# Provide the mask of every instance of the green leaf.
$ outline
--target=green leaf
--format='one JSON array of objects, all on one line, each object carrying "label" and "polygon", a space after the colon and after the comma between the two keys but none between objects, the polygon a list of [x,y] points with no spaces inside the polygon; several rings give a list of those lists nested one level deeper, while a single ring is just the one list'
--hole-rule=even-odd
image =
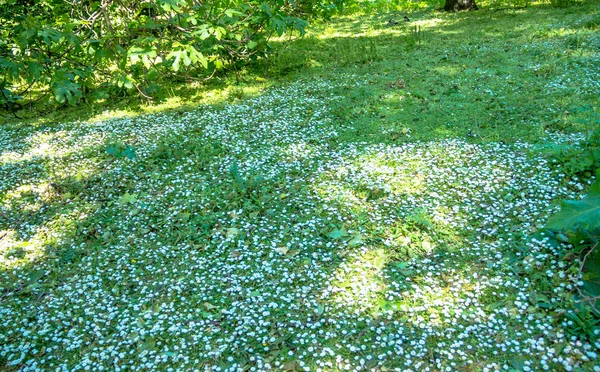
[{"label": "green leaf", "polygon": [[32,272],[28,274],[29,279],[31,283],[35,283],[46,275],[45,270],[41,270],[41,269]]},{"label": "green leaf", "polygon": [[[31,62],[27,64],[27,66],[31,77],[34,80],[38,80],[42,75],[44,71],[43,67],[40,63],[32,62]],[[32,80],[28,80],[28,81],[32,81]]]},{"label": "green leaf", "polygon": [[216,39],[220,41],[227,32],[227,30],[220,26],[213,29],[213,34],[214,34]]},{"label": "green leaf", "polygon": [[183,62],[185,66],[190,66],[190,65],[192,62],[192,60],[186,51],[182,51],[181,53],[183,57]]},{"label": "green leaf", "polygon": [[340,229],[336,228],[329,233],[328,236],[329,237],[336,240],[349,235],[343,227]]},{"label": "green leaf", "polygon": [[172,68],[175,72],[179,71],[181,56],[182,51],[173,51],[175,52],[171,52],[168,56],[169,59],[174,57],[174,62],[173,60]]},{"label": "green leaf", "polygon": [[179,12],[181,8],[180,7],[180,0],[159,0],[157,1],[160,6],[164,10],[168,12],[172,10],[176,12]]},{"label": "green leaf", "polygon": [[265,2],[264,1],[261,5],[266,13],[269,17],[272,17],[273,15],[270,8],[269,4]]},{"label": "green leaf", "polygon": [[280,252],[282,255],[286,255],[289,251],[289,248],[285,247],[279,247],[275,249]]},{"label": "green leaf", "polygon": [[135,157],[135,149],[134,147],[129,145],[124,148],[122,152],[121,150],[121,155],[130,159],[134,159]]},{"label": "green leaf", "polygon": [[206,57],[201,53],[199,53],[198,56],[198,60],[202,65],[206,70],[208,67],[208,61]]},{"label": "green leaf", "polygon": [[547,227],[551,229],[564,231],[573,230],[579,227],[584,227],[588,229],[594,229],[600,226],[600,182],[596,181],[593,185],[588,195],[582,199],[576,201],[570,200],[562,202],[560,211],[549,219]]},{"label": "green leaf", "polygon": [[524,363],[528,360],[523,356],[519,355],[515,355],[510,361],[510,363],[513,367],[514,368],[519,371],[522,371],[526,364]]},{"label": "green leaf", "polygon": [[430,253],[432,251],[433,247],[430,241],[428,240],[423,240],[421,244],[423,249],[428,253]]},{"label": "green leaf", "polygon": [[226,237],[229,239],[236,237],[240,232],[240,229],[236,228],[228,228],[226,231]]},{"label": "green leaf", "polygon": [[139,349],[139,351],[143,351],[148,350],[148,351],[155,350],[156,346],[156,343],[154,339],[150,338],[150,339],[140,344]]},{"label": "green leaf", "polygon": [[280,19],[275,18],[271,18],[269,25],[271,29],[272,30],[276,32],[280,37],[286,32],[287,26],[285,22]]},{"label": "green leaf", "polygon": [[127,204],[135,202],[137,198],[137,194],[132,194],[126,193],[120,197],[118,202],[120,203],[118,204]]},{"label": "green leaf", "polygon": [[362,234],[359,233],[357,234],[347,243],[351,246],[355,246],[359,245],[363,242],[363,238]]},{"label": "green leaf", "polygon": [[62,103],[66,101],[72,105],[76,104],[82,96],[81,87],[79,84],[74,83],[67,80],[61,80],[53,84],[52,91],[57,102]]},{"label": "green leaf", "polygon": [[134,87],[134,83],[133,79],[131,75],[125,75],[121,74],[116,77],[116,83],[118,87],[125,87],[126,89],[130,89]]},{"label": "green leaf", "polygon": [[399,262],[394,265],[399,269],[404,269],[408,267],[408,263],[406,262]]},{"label": "green leaf", "polygon": [[351,286],[351,283],[349,279],[344,280],[346,281],[340,282],[342,281],[337,281],[333,283],[334,286],[338,288],[347,288]]},{"label": "green leaf", "polygon": [[106,153],[115,157],[119,157],[120,153],[120,146],[116,144],[110,144],[105,148]]},{"label": "green leaf", "polygon": [[208,68],[208,61],[206,57],[200,52],[196,50],[193,46],[188,46],[187,50],[190,55],[190,58],[191,62],[195,64],[195,63],[199,62],[202,64],[204,68]]},{"label": "green leaf", "polygon": [[235,15],[242,15],[244,14],[234,9],[226,9],[224,13],[229,17],[233,17]]},{"label": "green leaf", "polygon": [[121,158],[126,157],[130,159],[135,159],[135,148],[130,145],[125,146],[118,144],[108,144],[105,150],[106,153],[116,158]]},{"label": "green leaf", "polygon": [[46,29],[42,30],[38,30],[38,36],[42,38],[42,39],[46,44],[51,45],[53,41],[54,42],[55,42],[59,41],[62,34],[59,31],[51,29]]},{"label": "green leaf", "polygon": [[325,305],[321,304],[319,304],[317,308],[317,314],[322,315],[325,309]]},{"label": "green leaf", "polygon": [[385,256],[378,256],[374,258],[373,262],[373,266],[378,270],[382,270],[385,266],[387,262],[387,260]]},{"label": "green leaf", "polygon": [[383,300],[379,300],[378,305],[379,309],[383,311],[398,311],[400,310],[402,306],[402,302],[400,301],[389,301],[385,300],[381,299]]},{"label": "green leaf", "polygon": [[210,304],[212,303],[206,302],[202,305],[204,305],[206,309],[210,311],[213,310],[217,309],[217,306]]}]

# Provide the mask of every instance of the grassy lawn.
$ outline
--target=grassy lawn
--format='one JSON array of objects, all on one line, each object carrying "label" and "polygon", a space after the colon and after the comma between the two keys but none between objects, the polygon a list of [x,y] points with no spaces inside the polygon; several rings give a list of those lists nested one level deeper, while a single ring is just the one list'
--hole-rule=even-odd
[{"label": "grassy lawn", "polygon": [[199,87],[173,83],[163,101],[148,105],[128,99],[100,106],[69,109],[25,120],[7,119],[0,129],[0,370],[83,370],[340,371],[344,370],[469,371],[599,371],[600,321],[591,314],[578,311],[574,293],[581,280],[568,245],[559,243],[542,229],[563,198],[580,199],[594,178],[571,159],[599,119],[600,73],[600,6],[592,4],[558,9],[543,6],[453,14],[413,11],[410,22],[387,27],[388,19],[402,20],[404,12],[347,16],[313,26],[306,37],[281,44],[272,59],[242,70],[239,84],[228,76]]}]

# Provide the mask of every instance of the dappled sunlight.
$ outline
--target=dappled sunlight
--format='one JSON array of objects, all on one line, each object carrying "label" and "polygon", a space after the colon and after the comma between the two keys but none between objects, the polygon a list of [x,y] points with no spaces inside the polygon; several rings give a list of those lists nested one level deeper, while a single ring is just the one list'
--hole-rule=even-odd
[{"label": "dappled sunlight", "polygon": [[[104,103],[99,102],[88,110],[77,110],[70,108],[59,110],[53,110],[51,114],[39,115],[28,119],[25,127],[65,124],[76,120],[82,124],[92,124],[107,120],[131,118],[152,114],[166,114],[188,110],[193,110],[206,105],[218,105],[250,98],[258,96],[261,92],[273,84],[260,75],[249,77],[242,82],[226,82],[221,78],[215,81],[192,81],[171,87],[165,87],[157,99],[150,101],[143,101],[129,97],[123,97],[123,99]],[[7,126],[22,127],[23,123],[9,117]]]},{"label": "dappled sunlight", "polygon": [[[312,185],[314,191],[326,198],[336,200],[348,207],[352,206],[358,215],[361,210],[367,213],[373,212],[372,208],[379,202],[387,204],[386,199],[401,196],[413,195],[422,193],[425,187],[423,175],[415,171],[415,164],[418,164],[418,159],[406,159],[400,164],[390,164],[386,159],[381,157],[376,153],[367,152],[348,163],[337,164],[333,162],[329,171],[321,175],[320,180]],[[348,181],[361,177],[366,180],[357,183]]]},{"label": "dappled sunlight", "polygon": [[353,313],[368,313],[374,309],[379,303],[379,297],[386,292],[387,288],[382,271],[389,261],[389,258],[384,249],[374,249],[371,247],[364,247],[359,250],[342,251],[343,257],[343,262],[339,264],[331,279],[329,286],[321,293],[321,299],[328,302],[335,308],[340,308]]},{"label": "dappled sunlight", "polygon": [[[0,154],[0,162],[5,166],[17,166],[21,163],[37,164],[54,168],[58,171],[57,167],[53,167],[48,161],[58,162],[81,157],[83,152],[88,151],[96,145],[101,144],[105,136],[103,133],[84,133],[66,129],[53,132],[44,132],[34,133],[20,140],[19,148],[15,150],[8,150]],[[84,174],[89,173],[94,166],[93,164],[88,164],[82,168],[80,163],[76,166],[78,173]]]},{"label": "dappled sunlight", "polygon": [[[479,323],[487,320],[487,314],[481,308],[480,298],[487,295],[481,291],[487,286],[483,283],[487,278],[480,277],[477,272],[464,267],[456,268],[432,267],[436,269],[416,276],[414,266],[405,263],[401,263],[390,268],[392,275],[398,273],[403,280],[392,280],[389,284],[389,290],[385,292],[377,310],[377,316],[384,316],[390,315],[416,328],[421,329],[428,327],[447,327],[456,326],[462,319]],[[435,262],[429,258],[421,258],[419,265],[427,266]]]},{"label": "dappled sunlight", "polygon": [[371,38],[385,36],[398,36],[406,33],[406,29],[367,29],[362,32],[358,33],[347,32],[343,32],[331,30],[324,34],[320,34],[313,36],[320,40],[335,40],[367,38]]},{"label": "dappled sunlight", "polygon": [[72,211],[54,215],[50,220],[45,221],[43,225],[35,226],[33,231],[27,234],[25,239],[16,237],[20,234],[15,230],[0,230],[0,267],[0,272],[14,271],[30,265],[43,262],[49,254],[48,249],[52,247],[56,248],[62,246],[70,239],[74,237],[77,221],[83,220],[87,215],[83,209],[76,211]]},{"label": "dappled sunlight", "polygon": [[5,271],[18,269],[26,265],[29,265],[45,257],[46,254],[44,246],[45,236],[45,232],[39,231],[27,240],[24,241],[14,238],[14,232],[9,233],[0,240],[0,271]]},{"label": "dappled sunlight", "polygon": [[[380,190],[397,195],[421,194],[425,188],[425,181],[422,174],[417,170],[423,166],[421,159],[417,158],[406,157],[399,161],[392,160],[378,153],[372,153],[367,155],[362,156],[353,164],[351,169],[346,168],[346,173],[359,171],[375,181],[373,185],[364,185],[371,190],[371,193],[376,193]],[[372,195],[374,197],[383,195]]]},{"label": "dappled sunlight", "polygon": [[[87,138],[80,161],[62,165],[74,174],[105,158],[107,168],[91,168],[96,180],[88,185],[84,178],[56,197],[56,212],[33,224],[26,239],[7,233],[3,240],[2,290],[10,301],[0,302],[2,349],[13,366],[21,362],[21,349],[54,348],[60,335],[62,343],[90,347],[94,342],[85,336],[104,326],[108,331],[97,335],[105,344],[127,357],[126,350],[143,350],[137,359],[178,349],[178,353],[153,362],[154,367],[186,362],[175,358],[192,350],[195,357],[212,360],[242,355],[252,348],[256,366],[265,369],[302,361],[306,367],[377,368],[384,366],[442,367],[482,360],[488,368],[498,361],[496,343],[477,348],[477,338],[490,338],[502,326],[504,338],[518,343],[503,346],[513,356],[532,342],[533,333],[511,334],[518,325],[533,328],[540,319],[550,341],[564,326],[547,317],[526,319],[531,293],[521,292],[533,279],[509,274],[524,261],[515,254],[519,242],[554,210],[548,201],[577,194],[562,185],[559,175],[532,144],[470,143],[458,139],[392,144],[339,141],[341,133],[354,131],[352,124],[335,125],[328,108],[341,99],[334,92],[363,84],[356,76],[344,76],[337,81],[298,81],[241,103],[170,115],[161,114],[111,120],[69,129],[72,140]],[[49,327],[45,337],[33,339],[30,332],[5,337],[23,322],[22,306],[32,306],[37,316],[29,328]],[[102,360],[86,351],[75,360],[40,359],[39,363],[85,368]],[[27,185],[12,199],[33,205],[24,195],[49,193],[49,178],[37,176],[38,182]],[[115,142],[135,147],[135,156],[109,158],[101,132]],[[535,264],[550,269],[559,254],[540,244]],[[457,347],[438,352],[437,360],[426,357],[454,341],[459,334],[470,353]],[[543,288],[544,294],[578,279],[565,275]],[[538,363],[555,348],[543,347],[531,359]],[[578,339],[569,344],[573,354],[590,346]],[[52,318],[66,321],[80,316],[79,323],[47,322]],[[492,298],[504,292],[506,303]],[[345,356],[358,352],[364,357],[350,359]],[[33,370],[39,360],[26,359]],[[68,281],[60,279],[62,270],[70,276]]]},{"label": "dappled sunlight", "polygon": [[292,143],[286,148],[282,149],[282,155],[284,155],[284,161],[290,162],[294,162],[301,161],[306,158],[314,156],[315,149],[311,145],[304,142],[300,142],[298,143]]},{"label": "dappled sunlight", "polygon": [[435,66],[431,69],[439,74],[447,75],[450,78],[458,75],[464,71],[464,67],[460,66],[445,65],[441,65],[439,66]]},{"label": "dappled sunlight", "polygon": [[[530,103],[520,100],[532,91],[520,78],[534,73],[531,55],[521,69],[523,55],[505,56],[508,45],[480,41],[496,32],[478,27],[491,20],[472,14],[440,15],[423,20],[412,16],[411,24],[386,29],[384,16],[331,25],[324,35],[293,41],[287,60],[271,68],[307,67],[314,61],[328,68],[346,66],[351,73],[334,72],[319,77],[311,75],[262,91],[263,82],[224,87],[194,97],[208,104],[182,111],[188,102],[176,93],[153,113],[91,114],[85,121],[56,124],[50,130],[9,128],[1,133],[0,214],[0,364],[27,371],[45,369],[92,370],[96,368],[221,370],[230,372],[244,370],[427,370],[431,371],[587,368],[596,364],[598,345],[566,317],[575,308],[573,293],[580,279],[565,256],[571,247],[548,240],[539,232],[562,198],[577,198],[592,179],[570,177],[548,157],[548,149],[579,147],[582,136],[547,133],[530,111],[518,116]],[[467,42],[451,45],[437,39],[444,32],[462,34]],[[426,39],[416,42],[411,26],[423,25]],[[550,80],[542,76],[533,83],[537,88]],[[470,35],[472,21],[479,33]]]}]

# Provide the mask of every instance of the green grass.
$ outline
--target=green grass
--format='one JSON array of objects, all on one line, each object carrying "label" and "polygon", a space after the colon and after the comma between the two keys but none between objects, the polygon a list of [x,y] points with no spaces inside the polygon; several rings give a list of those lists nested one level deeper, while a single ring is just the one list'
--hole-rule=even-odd
[{"label": "green grass", "polygon": [[[597,107],[598,77],[597,43],[598,31],[583,26],[597,17],[585,11],[564,15],[549,8],[480,13],[476,15],[414,14],[412,23],[391,28],[384,26],[389,14],[359,19],[348,18],[324,28],[323,33],[300,40],[292,47],[288,48],[278,57],[283,66],[279,68],[276,61],[272,70],[281,73],[293,66],[289,61],[295,61],[297,71],[329,76],[328,71],[346,71],[359,75],[370,83],[367,87],[350,92],[345,101],[347,109],[342,111],[343,119],[355,122],[365,137],[372,136],[376,142],[382,141],[382,127],[392,130],[407,129],[413,133],[413,139],[436,139],[471,134],[484,140],[533,140],[544,136],[545,130],[578,131],[585,129],[575,123],[580,119],[575,109],[587,106]],[[413,24],[420,24],[422,36],[417,39]]]},{"label": "green grass", "polygon": [[568,247],[542,228],[562,198],[579,198],[593,178],[567,156],[583,150],[583,140],[597,124],[600,60],[597,2],[560,9],[543,6],[453,14],[417,10],[408,13],[412,22],[387,28],[387,20],[403,18],[397,11],[340,17],[314,26],[306,37],[277,45],[275,56],[241,71],[241,82],[228,75],[201,86],[167,85],[161,101],[149,105],[128,96],[121,101],[37,115],[40,106],[22,113],[28,120],[5,119],[0,135],[0,364],[4,369],[132,370],[369,370],[597,370],[599,320],[577,307],[575,291],[580,279]]}]

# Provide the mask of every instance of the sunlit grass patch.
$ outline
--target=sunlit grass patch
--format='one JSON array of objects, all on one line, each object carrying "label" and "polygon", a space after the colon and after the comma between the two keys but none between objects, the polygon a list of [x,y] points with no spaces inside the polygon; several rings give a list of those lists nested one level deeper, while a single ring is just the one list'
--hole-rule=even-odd
[{"label": "sunlit grass patch", "polygon": [[368,312],[378,304],[378,296],[386,291],[387,286],[382,275],[382,271],[388,263],[388,259],[385,251],[381,249],[371,249],[367,248],[351,254],[344,262],[340,264],[333,276],[331,286],[333,287],[331,291],[327,293],[326,301],[333,303],[334,306],[360,314]]}]

